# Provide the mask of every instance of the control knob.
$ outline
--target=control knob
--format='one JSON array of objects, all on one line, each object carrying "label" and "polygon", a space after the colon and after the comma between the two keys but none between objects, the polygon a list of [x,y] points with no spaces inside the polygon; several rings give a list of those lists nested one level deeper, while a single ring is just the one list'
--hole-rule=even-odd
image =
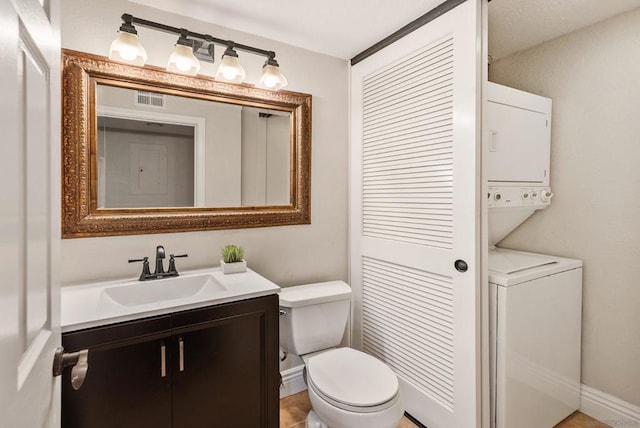
[{"label": "control knob", "polygon": [[553,193],[549,190],[543,190],[540,195],[540,200],[543,202],[551,201],[549,200],[553,197]]}]

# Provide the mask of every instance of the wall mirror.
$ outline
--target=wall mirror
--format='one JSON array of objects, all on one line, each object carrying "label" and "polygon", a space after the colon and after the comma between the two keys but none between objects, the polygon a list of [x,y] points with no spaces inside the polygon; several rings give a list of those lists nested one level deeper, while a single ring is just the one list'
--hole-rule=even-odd
[{"label": "wall mirror", "polygon": [[67,238],[305,224],[310,222],[311,95],[285,91],[271,92],[248,85],[235,85],[217,82],[211,78],[176,75],[153,66],[137,67],[113,62],[103,57],[63,49],[63,237]]}]

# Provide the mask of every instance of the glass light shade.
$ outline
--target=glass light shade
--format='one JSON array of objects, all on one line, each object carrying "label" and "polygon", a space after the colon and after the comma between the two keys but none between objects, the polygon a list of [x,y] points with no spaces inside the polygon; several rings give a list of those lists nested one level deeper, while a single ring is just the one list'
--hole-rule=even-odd
[{"label": "glass light shade", "polygon": [[279,90],[288,85],[288,81],[280,71],[278,66],[270,65],[265,65],[261,76],[257,85],[257,87],[261,88],[275,91]]},{"label": "glass light shade", "polygon": [[109,59],[120,62],[128,63],[140,66],[144,65],[147,59],[147,53],[140,43],[137,35],[123,31],[119,31],[115,40],[111,43],[110,50]]},{"label": "glass light shade", "polygon": [[244,79],[246,77],[246,73],[239,61],[238,57],[227,55],[223,55],[221,64],[219,66],[216,74],[215,79],[219,81],[234,83],[241,83]]},{"label": "glass light shade", "polygon": [[189,75],[196,75],[200,69],[200,63],[194,55],[192,47],[179,44],[176,44],[174,52],[170,56],[166,70],[172,72]]}]

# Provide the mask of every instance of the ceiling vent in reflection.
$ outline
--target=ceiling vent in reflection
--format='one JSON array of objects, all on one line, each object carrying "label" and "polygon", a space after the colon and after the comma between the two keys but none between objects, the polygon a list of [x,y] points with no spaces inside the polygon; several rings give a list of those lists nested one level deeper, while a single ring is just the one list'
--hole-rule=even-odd
[{"label": "ceiling vent in reflection", "polygon": [[137,106],[144,106],[156,108],[161,109],[166,109],[166,96],[167,95],[153,92],[137,90],[138,91],[134,91],[134,104]]}]

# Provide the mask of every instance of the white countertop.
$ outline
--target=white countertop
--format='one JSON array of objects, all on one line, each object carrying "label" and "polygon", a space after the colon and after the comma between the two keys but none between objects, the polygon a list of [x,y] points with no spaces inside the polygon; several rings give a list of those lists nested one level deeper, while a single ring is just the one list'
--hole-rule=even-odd
[{"label": "white countertop", "polygon": [[[279,293],[280,287],[250,269],[243,273],[224,275],[218,267],[181,273],[179,277],[146,281],[131,279],[91,283],[61,288],[61,328],[63,333],[94,327],[197,308],[243,300]],[[167,281],[174,281],[178,278],[182,281],[187,281],[199,275],[210,275],[221,287],[203,287],[194,294],[183,297],[172,297],[156,302],[132,305],[130,306],[119,304],[105,294],[105,290],[127,287],[158,287],[166,289]],[[178,281],[176,287],[181,286]]]}]

